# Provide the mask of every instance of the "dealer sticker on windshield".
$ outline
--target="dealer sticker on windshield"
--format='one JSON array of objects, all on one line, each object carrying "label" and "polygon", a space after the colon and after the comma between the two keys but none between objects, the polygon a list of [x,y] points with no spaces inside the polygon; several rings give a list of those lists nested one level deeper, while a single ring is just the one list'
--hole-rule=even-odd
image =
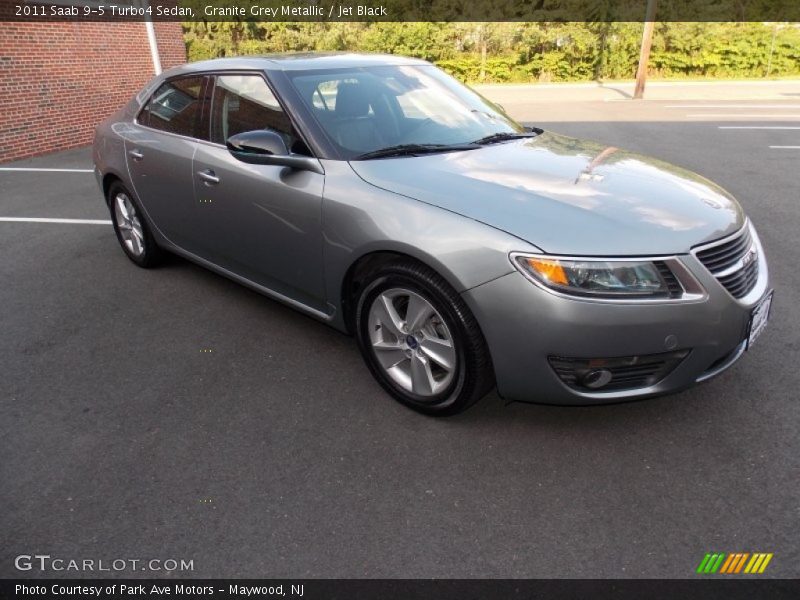
[{"label": "dealer sticker on windshield", "polygon": [[747,341],[747,348],[749,349],[766,327],[769,317],[773,293],[772,291],[752,310]]}]

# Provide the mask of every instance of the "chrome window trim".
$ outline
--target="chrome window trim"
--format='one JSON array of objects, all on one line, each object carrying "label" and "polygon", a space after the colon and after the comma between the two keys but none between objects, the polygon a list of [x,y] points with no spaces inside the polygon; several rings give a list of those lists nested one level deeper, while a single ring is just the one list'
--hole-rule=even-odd
[{"label": "chrome window trim", "polygon": [[[132,120],[133,124],[146,130],[172,136],[186,140],[209,145],[213,147],[227,149],[226,145],[198,138],[152,128],[139,122],[138,117],[143,112],[153,96],[163,84],[173,80],[194,77],[210,77],[215,78],[221,75],[231,74],[244,75],[250,74],[260,76],[265,82],[270,92],[275,98],[311,154],[309,158],[320,160],[314,153],[306,135],[297,125],[292,115],[285,107],[284,103],[276,93],[263,71],[250,69],[236,69],[234,70],[210,71],[200,71],[164,78],[153,85],[145,99],[141,103]],[[213,102],[213,88],[211,101]],[[215,81],[212,85],[216,88]]]},{"label": "chrome window trim", "polygon": [[139,122],[139,116],[143,113],[157,91],[165,84],[171,81],[198,77],[202,79],[208,76],[208,74],[202,73],[193,73],[191,74],[180,75],[164,78],[159,80],[150,87],[150,83],[145,89],[149,88],[149,92],[141,103],[132,120],[133,124],[146,130],[168,135],[187,140],[198,142],[206,141],[195,137],[157,129],[143,124]]},{"label": "chrome window trim", "polygon": [[[674,255],[621,257],[583,256],[559,255],[525,252],[510,252],[509,260],[516,271],[520,273],[539,288],[559,297],[576,301],[610,304],[648,305],[667,304],[679,304],[703,302],[708,298],[707,292],[694,275],[686,266],[681,259],[681,255]],[[594,262],[665,262],[685,292],[680,298],[653,298],[643,297],[639,298],[631,297],[620,298],[594,297],[590,295],[573,294],[549,287],[525,270],[516,260],[521,257],[530,258]]]}]

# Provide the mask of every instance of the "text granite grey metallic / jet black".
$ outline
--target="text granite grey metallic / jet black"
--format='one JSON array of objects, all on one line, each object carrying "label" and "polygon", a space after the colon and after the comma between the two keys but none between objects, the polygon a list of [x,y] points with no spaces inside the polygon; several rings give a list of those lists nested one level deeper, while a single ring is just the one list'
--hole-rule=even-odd
[{"label": "text granite grey metallic / jet black", "polygon": [[725,371],[750,348],[767,323],[772,297],[766,260],[758,235],[736,201],[719,186],[687,170],[619,149],[521,126],[495,105],[424,61],[390,56],[342,54],[301,54],[222,59],[185,65],[159,75],[128,104],[98,127],[93,151],[96,170],[122,249],[140,267],[156,266],[164,251],[171,251],[354,335],[369,369],[386,391],[408,406],[427,414],[444,415],[463,411],[495,386],[504,399],[560,404],[597,404],[646,397],[680,390]]}]

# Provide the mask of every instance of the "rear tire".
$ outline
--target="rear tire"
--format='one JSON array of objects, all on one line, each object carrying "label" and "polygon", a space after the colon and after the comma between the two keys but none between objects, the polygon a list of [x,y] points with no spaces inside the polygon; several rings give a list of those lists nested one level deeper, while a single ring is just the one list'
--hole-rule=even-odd
[{"label": "rear tire", "polygon": [[359,348],[371,372],[385,390],[404,405],[424,414],[440,416],[451,415],[464,411],[491,390],[495,383],[488,348],[476,320],[459,294],[440,276],[428,267],[410,260],[401,260],[384,266],[366,279],[356,305],[355,326]]},{"label": "rear tire", "polygon": [[107,197],[112,223],[118,240],[123,250],[130,260],[142,268],[151,268],[158,265],[163,259],[163,252],[156,243],[149,228],[140,205],[135,198],[121,182],[117,181],[110,186]]}]

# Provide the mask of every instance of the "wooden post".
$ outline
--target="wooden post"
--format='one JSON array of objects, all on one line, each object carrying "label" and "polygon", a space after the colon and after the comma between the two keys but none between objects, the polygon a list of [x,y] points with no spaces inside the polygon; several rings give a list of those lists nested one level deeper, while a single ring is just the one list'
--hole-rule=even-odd
[{"label": "wooden post", "polygon": [[649,57],[651,48],[654,25],[654,19],[656,10],[657,0],[648,0],[646,10],[645,20],[639,60],[636,76],[636,81],[633,99],[642,99],[644,91]]}]

